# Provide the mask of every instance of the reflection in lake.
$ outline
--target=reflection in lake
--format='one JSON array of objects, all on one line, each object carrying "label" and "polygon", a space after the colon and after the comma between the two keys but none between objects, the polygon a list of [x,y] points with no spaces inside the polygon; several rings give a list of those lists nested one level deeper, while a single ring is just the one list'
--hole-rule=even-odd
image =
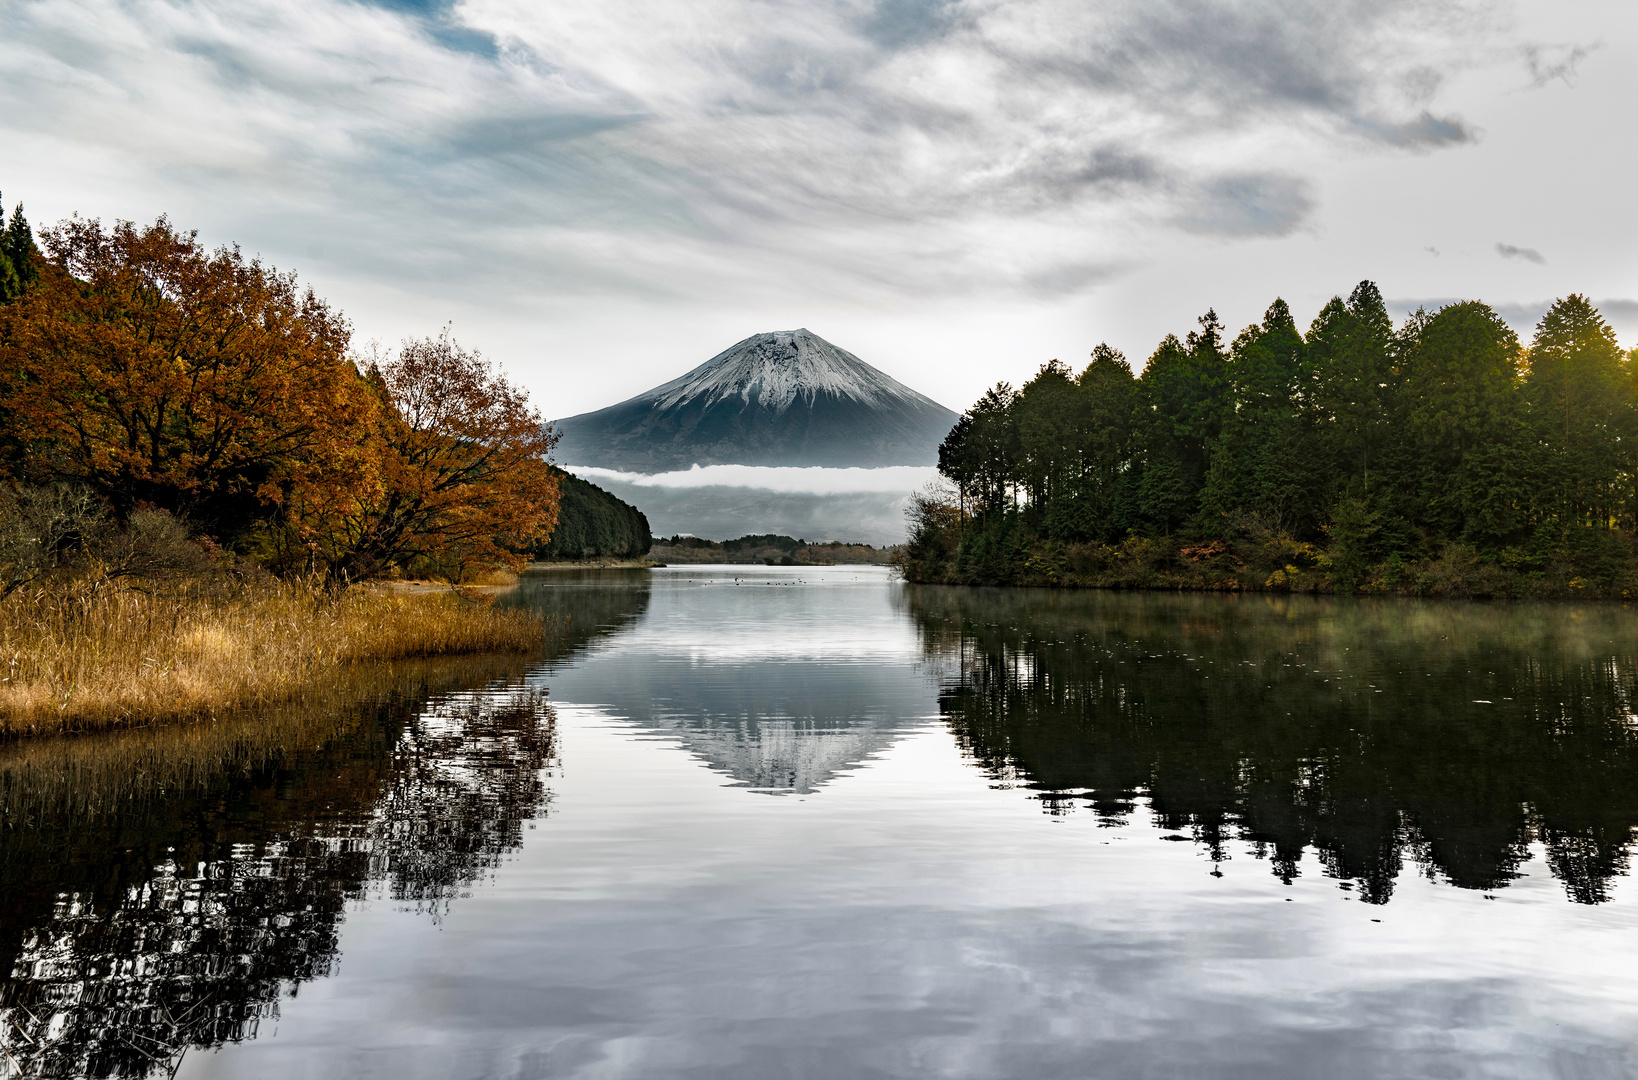
[{"label": "reflection in lake", "polygon": [[1592,904],[1608,899],[1612,879],[1625,873],[1638,815],[1638,649],[1626,609],[1228,597],[919,588],[907,590],[907,608],[944,679],[939,703],[961,743],[994,779],[1036,790],[1050,813],[1082,807],[1111,824],[1124,820],[1142,795],[1160,828],[1186,832],[1216,860],[1230,859],[1233,838],[1289,883],[1311,848],[1325,873],[1357,886],[1360,900],[1386,904],[1406,866],[1469,890],[1498,890],[1518,876],[1536,844],[1573,901]]},{"label": "reflection in lake", "polygon": [[12,746],[0,761],[4,822],[0,832],[0,963],[9,974],[0,997],[0,1044],[16,1072],[29,1077],[134,1076],[170,1069],[188,1049],[253,1038],[262,1019],[277,1014],[280,993],[332,972],[340,928],[349,904],[375,895],[434,916],[520,845],[524,822],[544,811],[544,770],[554,755],[553,717],[540,692],[506,679],[479,690],[417,693],[401,667],[382,697],[291,706],[278,715],[197,729],[148,732]]},{"label": "reflection in lake", "polygon": [[[528,577],[506,602],[532,608],[566,627],[564,637],[631,626],[631,633],[611,634],[603,643],[621,672],[617,680],[595,670],[590,686],[584,672],[550,663],[544,672],[559,697],[601,704],[651,732],[671,738],[740,787],[767,794],[807,794],[885,749],[924,707],[925,686],[903,677],[898,641],[901,617],[889,606],[880,569],[834,570],[821,591],[800,570],[774,574],[752,567],[678,567],[658,576],[625,570],[556,570]],[[848,616],[838,621],[839,603]]]},{"label": "reflection in lake", "polygon": [[1623,609],[936,589],[904,586],[877,568],[670,568],[653,572],[555,572],[529,578],[507,601],[557,616],[544,658],[363,673],[347,699],[300,703],[241,723],[0,746],[0,1076],[165,1075],[187,1080],[530,1078],[1005,1077],[1638,1077],[1638,918],[1627,860],[1637,815],[1632,614]]}]

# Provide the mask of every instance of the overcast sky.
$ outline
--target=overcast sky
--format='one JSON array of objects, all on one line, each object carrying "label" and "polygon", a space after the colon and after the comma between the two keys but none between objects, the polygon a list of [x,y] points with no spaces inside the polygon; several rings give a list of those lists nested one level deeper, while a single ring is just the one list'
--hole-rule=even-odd
[{"label": "overcast sky", "polygon": [[600,407],[673,377],[751,333],[804,326],[957,410],[999,378],[1019,382],[1053,356],[1077,363],[1102,339],[1140,363],[1166,331],[1185,332],[1209,305],[1236,329],[1283,295],[1305,324],[1328,297],[1369,276],[1397,306],[1480,297],[1526,329],[1552,297],[1582,291],[1602,306],[1628,347],[1638,343],[1638,136],[1638,3],[1622,0],[1425,3],[1414,0],[1018,0],[467,0],[463,2],[0,0],[0,187],[8,209],[21,198],[37,227],[70,214],[151,221],[162,212],[212,245],[233,241],[311,283],[354,321],[358,341],[434,333],[443,324],[507,368],[549,417]]}]

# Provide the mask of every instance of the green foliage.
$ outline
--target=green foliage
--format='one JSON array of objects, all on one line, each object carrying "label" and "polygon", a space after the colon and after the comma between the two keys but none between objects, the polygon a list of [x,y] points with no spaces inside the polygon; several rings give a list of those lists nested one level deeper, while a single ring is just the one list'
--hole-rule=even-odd
[{"label": "green foliage", "polygon": [[1609,326],[1585,298],[1575,294],[1552,305],[1528,350],[1493,309],[1474,301],[1413,313],[1396,332],[1374,282],[1327,302],[1304,336],[1281,299],[1225,349],[1222,323],[1209,311],[1187,337],[1166,336],[1136,379],[1121,354],[1101,344],[1080,374],[1053,360],[1018,391],[999,383],[959,420],[940,450],[940,472],[956,486],[948,501],[926,496],[912,508],[912,534],[901,562],[913,581],[1409,592],[1445,595],[1638,595],[1638,568],[1629,534],[1638,530],[1638,351],[1623,355]]},{"label": "green foliage", "polygon": [[723,546],[726,551],[735,552],[760,548],[774,548],[788,553],[805,544],[803,540],[779,534],[749,534],[736,539],[726,541]]},{"label": "green foliage", "polygon": [[647,554],[652,544],[649,524],[644,514],[603,489],[569,473],[558,472],[562,487],[558,519],[550,540],[534,553],[538,559],[574,559],[604,557],[637,558]]},{"label": "green foliage", "polygon": [[3,201],[0,201],[0,304],[18,297],[39,275],[35,262],[38,252],[31,229],[19,202],[8,224],[5,220]]}]

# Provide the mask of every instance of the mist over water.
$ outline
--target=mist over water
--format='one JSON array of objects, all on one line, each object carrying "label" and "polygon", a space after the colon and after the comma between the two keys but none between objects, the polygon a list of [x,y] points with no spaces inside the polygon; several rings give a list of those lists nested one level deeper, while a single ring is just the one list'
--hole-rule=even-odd
[{"label": "mist over water", "polygon": [[569,470],[643,510],[656,537],[680,534],[723,540],[751,534],[777,533],[817,541],[835,540],[884,546],[902,543],[906,535],[906,511],[911,494],[938,479],[935,467],[903,466],[872,468],[778,467],[735,465],[716,465],[651,475],[569,465]]},{"label": "mist over water", "polygon": [[914,588],[873,567],[679,569],[535,574],[504,601],[554,616],[546,653],[523,666],[426,669],[250,724],[0,747],[0,1006],[11,1075],[352,1076],[1621,1076],[1638,1075],[1638,915],[1629,864],[1638,816],[1638,657],[1626,608]]}]

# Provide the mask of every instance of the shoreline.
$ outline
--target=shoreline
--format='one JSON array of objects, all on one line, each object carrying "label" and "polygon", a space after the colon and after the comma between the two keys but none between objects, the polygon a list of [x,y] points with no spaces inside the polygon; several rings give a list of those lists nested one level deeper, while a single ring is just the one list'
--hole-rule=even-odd
[{"label": "shoreline", "polygon": [[[67,590],[33,592],[0,604],[0,645],[11,657],[11,675],[0,687],[0,740],[215,720],[229,714],[275,706],[350,680],[351,673],[368,666],[489,655],[523,655],[545,647],[546,621],[524,612],[497,609],[491,595],[461,593],[444,586],[419,589],[360,585],[336,594],[313,582],[273,582],[228,595],[197,591],[150,593],[131,590],[87,599]],[[494,594],[512,586],[478,587]]]},{"label": "shoreline", "polygon": [[646,558],[634,559],[602,558],[604,559],[558,560],[543,562],[530,562],[524,568],[522,574],[580,569],[646,569],[667,566],[665,562]]},{"label": "shoreline", "polygon": [[1373,566],[1350,587],[1320,569],[1285,568],[1252,572],[1167,567],[1129,573],[1111,572],[1084,574],[1052,567],[1032,558],[1028,566],[990,577],[971,574],[921,575],[902,565],[896,567],[908,584],[931,586],[1132,592],[1395,598],[1421,600],[1632,603],[1638,599],[1638,581],[1591,581],[1569,574],[1555,576],[1510,572],[1492,563],[1461,563],[1453,567],[1445,560],[1430,559],[1393,567]]}]

